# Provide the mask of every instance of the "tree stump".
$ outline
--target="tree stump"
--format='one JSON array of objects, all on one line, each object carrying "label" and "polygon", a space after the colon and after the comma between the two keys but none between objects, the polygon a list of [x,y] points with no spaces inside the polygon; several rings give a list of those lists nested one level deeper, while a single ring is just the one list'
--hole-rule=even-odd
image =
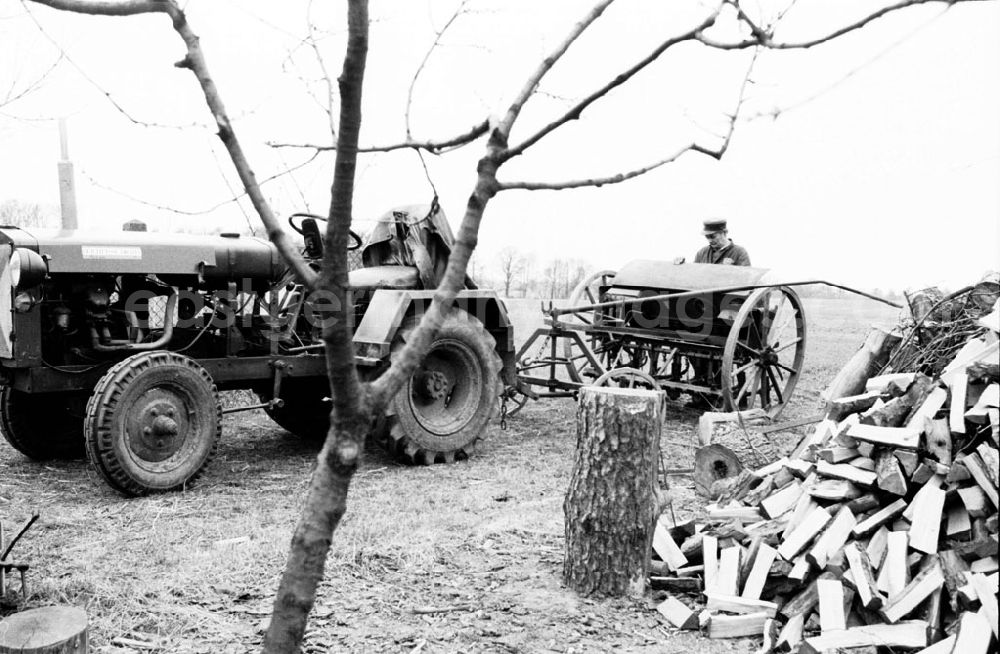
[{"label": "tree stump", "polygon": [[665,394],[661,391],[603,387],[583,387],[580,392],[576,421],[577,441],[574,466],[564,504],[566,544],[563,577],[568,587],[582,594],[641,595],[645,590],[654,527],[659,511],[656,473]]},{"label": "tree stump", "polygon": [[51,606],[29,610],[11,615],[0,622],[0,654],[87,654],[89,650],[88,643],[88,619],[85,611],[81,608],[61,606]]}]

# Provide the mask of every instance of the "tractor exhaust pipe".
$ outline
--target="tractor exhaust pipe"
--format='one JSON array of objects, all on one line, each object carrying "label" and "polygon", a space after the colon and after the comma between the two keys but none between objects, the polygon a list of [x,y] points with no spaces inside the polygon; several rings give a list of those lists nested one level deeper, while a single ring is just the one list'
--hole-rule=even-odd
[{"label": "tractor exhaust pipe", "polygon": [[60,139],[61,160],[57,163],[59,183],[62,228],[68,230],[74,230],[78,228],[74,173],[73,163],[69,160],[68,141],[68,131],[65,118],[60,118],[58,122]]}]

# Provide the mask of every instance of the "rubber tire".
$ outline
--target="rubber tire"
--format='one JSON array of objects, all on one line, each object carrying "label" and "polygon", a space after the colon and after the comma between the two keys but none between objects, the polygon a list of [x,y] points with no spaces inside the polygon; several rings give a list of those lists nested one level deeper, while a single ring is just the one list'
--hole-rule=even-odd
[{"label": "rubber tire", "polygon": [[[434,340],[421,367],[438,355],[459,353],[458,368],[463,369],[463,380],[468,384],[461,391],[468,394],[464,403],[467,415],[458,419],[455,426],[446,433],[438,433],[428,428],[427,421],[418,416],[413,401],[413,385],[420,372],[415,373],[390,401],[383,426],[386,448],[395,456],[408,463],[418,464],[449,463],[467,458],[497,410],[501,391],[500,374],[502,365],[494,339],[477,319],[465,313],[456,312],[446,318]],[[417,318],[410,318],[403,326],[392,347],[392,359],[397,358],[409,336],[417,327]]]},{"label": "rubber tire", "polygon": [[[325,439],[329,430],[330,403],[322,400],[330,395],[329,381],[325,378],[291,379],[282,379],[280,394],[284,403],[281,407],[264,409],[265,413],[278,425],[292,434],[305,440],[322,443]],[[272,389],[256,391],[261,402],[269,402],[272,398]]]},{"label": "rubber tire", "polygon": [[[87,413],[84,426],[87,456],[92,466],[112,488],[128,496],[140,496],[152,493],[184,489],[202,473],[215,454],[221,430],[222,412],[218,391],[210,374],[193,359],[169,351],[151,351],[134,355],[116,364],[99,381],[87,405]],[[187,413],[187,424],[181,424],[183,435],[180,448],[163,461],[142,460],[134,450],[125,424],[130,410],[147,392],[165,388],[182,402],[182,407]]]},{"label": "rubber tire", "polygon": [[84,440],[82,424],[78,414],[74,416],[70,412],[72,397],[61,393],[32,394],[15,390],[7,385],[0,388],[0,431],[13,448],[30,459],[40,461],[59,459],[78,459],[84,456]]}]

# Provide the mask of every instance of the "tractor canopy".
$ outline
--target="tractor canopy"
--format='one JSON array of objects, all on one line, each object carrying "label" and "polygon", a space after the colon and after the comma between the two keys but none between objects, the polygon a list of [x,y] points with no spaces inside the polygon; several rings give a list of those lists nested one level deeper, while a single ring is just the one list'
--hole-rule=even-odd
[{"label": "tractor canopy", "polygon": [[407,266],[416,268],[422,286],[426,289],[436,288],[443,277],[454,241],[454,236],[442,209],[436,202],[431,205],[410,205],[390,210],[379,218],[368,237],[362,251],[362,261],[365,268],[388,266]]}]

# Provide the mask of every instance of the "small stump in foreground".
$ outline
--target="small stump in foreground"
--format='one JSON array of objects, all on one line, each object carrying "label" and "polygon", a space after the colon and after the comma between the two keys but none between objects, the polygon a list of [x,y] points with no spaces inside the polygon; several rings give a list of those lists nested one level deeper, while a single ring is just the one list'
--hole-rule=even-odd
[{"label": "small stump in foreground", "polygon": [[582,594],[642,595],[646,585],[654,525],[659,513],[657,471],[660,432],[663,424],[664,396],[663,391],[601,387],[583,387],[580,392],[576,423],[577,443],[574,466],[564,504],[566,544],[563,577],[568,587]]},{"label": "small stump in foreground", "polygon": [[33,609],[14,614],[0,621],[0,654],[88,654],[88,621],[86,612],[81,608],[62,606],[52,606]]}]

